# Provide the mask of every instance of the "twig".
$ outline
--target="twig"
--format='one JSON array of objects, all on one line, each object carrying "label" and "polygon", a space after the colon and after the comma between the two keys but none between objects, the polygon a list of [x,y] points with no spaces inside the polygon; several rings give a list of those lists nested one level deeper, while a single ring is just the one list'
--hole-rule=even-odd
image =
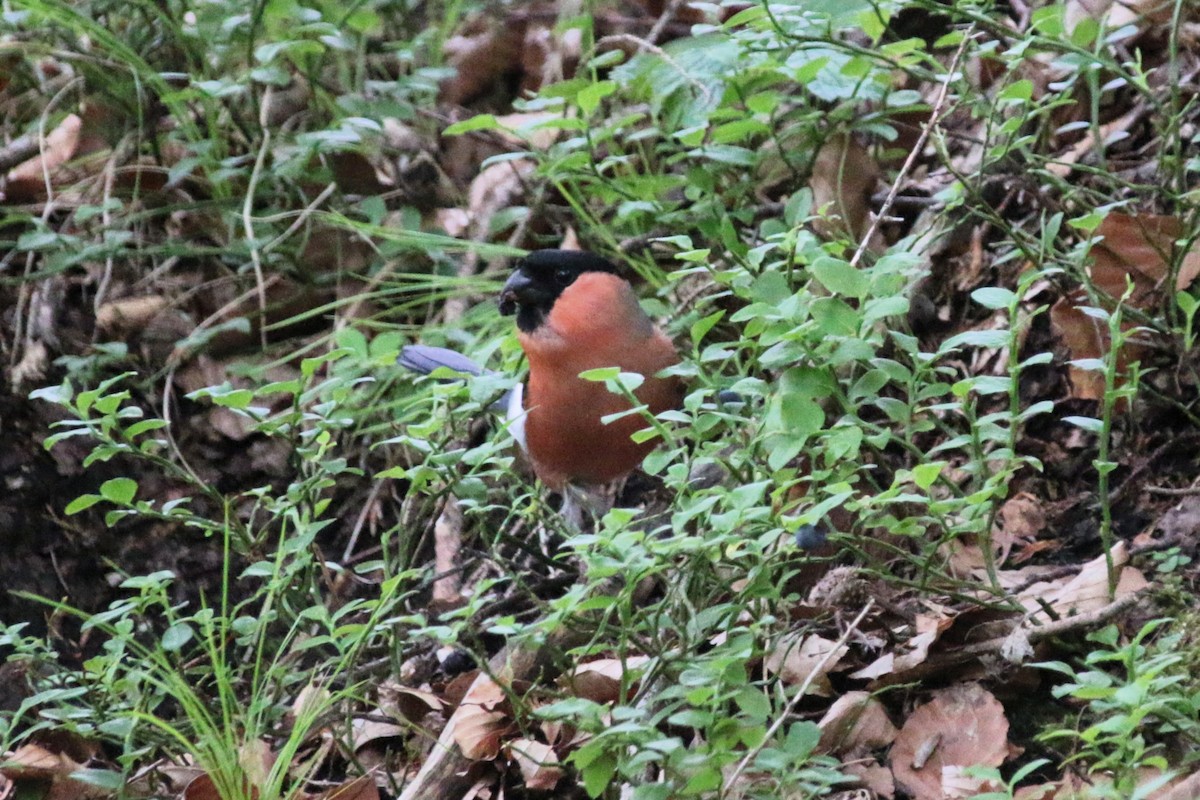
[{"label": "twig", "polygon": [[941,86],[929,119],[923,127],[916,143],[910,151],[905,161],[896,177],[880,210],[874,217],[871,224],[850,261],[851,266],[857,266],[861,260],[882,221],[888,216],[901,187],[922,151],[931,131],[938,125],[945,108],[950,86],[966,47],[975,29],[973,22],[966,32],[951,62]]},{"label": "twig", "polygon": [[262,249],[262,254],[268,254],[283,242],[287,240],[294,232],[300,228],[324,201],[328,199],[336,188],[336,183],[330,182],[319,195],[298,214],[296,218],[288,228],[265,245]]},{"label": "twig", "polygon": [[1194,485],[1179,488],[1148,485],[1144,487],[1145,491],[1151,494],[1176,497],[1200,495],[1200,485]]},{"label": "twig", "polygon": [[679,10],[684,4],[685,0],[671,0],[670,2],[660,15],[645,38],[647,42],[653,44],[657,44],[666,28],[677,15]]},{"label": "twig", "polygon": [[724,782],[722,794],[729,792],[735,782],[752,762],[772,740],[773,737],[789,719],[796,706],[805,695],[812,682],[820,675],[839,650],[843,647],[874,605],[874,599],[868,599],[865,605],[832,647],[828,650],[822,659],[812,668],[783,711],[779,713],[759,744],[749,750]]},{"label": "twig", "polygon": [[1018,623],[1008,634],[983,641],[965,645],[953,651],[937,655],[910,669],[880,677],[871,687],[875,689],[897,684],[919,681],[926,677],[940,675],[949,668],[966,662],[988,656],[999,656],[1008,644],[1012,635],[1022,629],[1027,630],[1026,637],[1031,645],[1047,639],[1102,625],[1123,613],[1140,597],[1140,593],[1131,592],[1096,610],[1048,622],[1037,627],[1025,627],[1025,622]]},{"label": "twig", "polygon": [[257,285],[260,316],[260,336],[262,349],[267,350],[267,333],[266,328],[267,310],[266,289],[260,249],[256,242],[252,215],[257,184],[263,169],[267,152],[271,141],[271,134],[267,119],[274,87],[268,86],[260,103],[259,123],[262,134],[262,140],[246,190],[242,213],[244,233],[250,252]]}]

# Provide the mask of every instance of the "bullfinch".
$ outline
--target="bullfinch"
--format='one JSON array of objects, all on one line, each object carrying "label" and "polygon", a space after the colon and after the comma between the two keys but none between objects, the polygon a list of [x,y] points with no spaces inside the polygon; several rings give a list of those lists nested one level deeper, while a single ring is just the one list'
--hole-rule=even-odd
[{"label": "bullfinch", "polygon": [[[604,383],[580,378],[581,373],[610,366],[645,378],[633,395],[653,415],[681,406],[684,388],[679,378],[657,374],[680,361],[672,342],[644,312],[633,289],[609,260],[583,251],[538,250],[520,260],[500,293],[500,313],[515,316],[518,339],[529,363],[529,381],[498,402],[509,421],[510,430],[525,451],[537,477],[551,489],[564,493],[569,486],[588,490],[626,477],[656,445],[655,439],[638,443],[630,437],[648,425],[640,413],[628,413],[605,422],[605,418],[631,411],[627,397],[609,390]],[[428,373],[441,366],[466,374],[480,374],[483,369],[463,355],[444,349],[415,344],[404,349],[398,363],[417,372]]]}]

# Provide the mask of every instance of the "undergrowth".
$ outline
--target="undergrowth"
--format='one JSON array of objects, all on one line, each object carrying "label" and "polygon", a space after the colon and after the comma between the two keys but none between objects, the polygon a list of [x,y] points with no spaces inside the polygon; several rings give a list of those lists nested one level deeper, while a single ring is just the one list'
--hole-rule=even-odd
[{"label": "undergrowth", "polygon": [[[883,605],[914,597],[979,603],[1000,614],[1022,609],[1003,580],[996,521],[1006,501],[1044,477],[1027,438],[1077,426],[1095,450],[1094,551],[1107,554],[1110,598],[1117,587],[1111,477],[1146,375],[1191,348],[1196,301],[1186,287],[1151,305],[1097,283],[1089,267],[1105,215],[1150,210],[1180,219],[1169,261],[1173,279],[1200,232],[1193,192],[1197,166],[1179,132],[1195,126],[1195,99],[1160,77],[1180,72],[1177,48],[1153,78],[1127,47],[1130,33],[1064,17],[1063,4],[1039,4],[1019,37],[990,3],[758,3],[658,48],[586,50],[578,72],[513,103],[522,118],[469,114],[450,126],[423,111],[449,75],[441,50],[472,3],[167,3],[135,8],[93,0],[88,3],[18,2],[5,10],[0,51],[16,61],[9,81],[35,86],[38,54],[52,52],[76,71],[51,101],[8,125],[43,134],[81,97],[119,129],[113,143],[163,168],[134,170],[133,184],[83,178],[37,212],[6,206],[0,233],[23,317],[35,311],[29,288],[69,277],[97,309],[114,284],[197,262],[196,279],[237,286],[228,303],[154,355],[107,341],[102,327],[49,368],[55,379],[32,395],[57,407],[46,447],[85,441],[84,467],[112,476],[60,504],[65,514],[117,530],[152,524],[199,534],[222,553],[218,595],[178,589],[174,574],[122,575],[116,600],[103,610],[47,599],[87,645],[75,664],[19,623],[4,625],[3,647],[29,665],[30,695],[0,718],[0,750],[64,729],[104,744],[114,787],[158,755],[194,757],[224,797],[289,797],[324,767],[304,748],[322,723],[344,739],[378,681],[437,646],[454,646],[484,665],[502,642],[516,648],[577,624],[590,632],[558,665],[630,657],[614,700],[599,703],[549,683],[520,696],[519,726],[564,721],[579,738],[563,755],[592,798],[632,785],[632,798],[822,796],[850,783],[841,763],[818,747],[822,730],[769,660],[830,625],[809,592],[815,567],[854,564],[856,582]],[[570,229],[586,247],[622,261],[682,352],[683,407],[659,416],[665,442],[643,464],[655,486],[578,532],[565,527],[523,470],[507,430],[478,424],[520,371],[520,349],[492,303],[498,273],[458,269],[558,241]],[[506,147],[482,165],[528,163],[525,192],[472,243],[435,229],[427,197],[346,186],[342,157],[385,150],[385,116],[426,137],[491,136]],[[1072,680],[1056,692],[1088,700],[1101,721],[1076,733],[1078,759],[1125,787],[1138,766],[1169,766],[1114,721],[1135,722],[1127,696],[1083,696],[1115,659],[1129,685],[1176,662],[1108,629],[1087,666],[1045,665]],[[172,430],[181,415],[227,411],[251,440],[283,443],[287,474],[233,489],[194,467]],[[412,379],[393,364],[402,344],[415,338],[464,351],[498,372],[467,383]],[[455,572],[475,581],[456,607],[434,608],[430,539],[449,506],[461,510],[464,551]],[[1053,298],[1070,293],[1106,333],[1096,358],[1055,350],[1049,318]],[[1114,167],[1130,153],[1103,131],[1115,108],[1153,108],[1137,157],[1161,165],[1153,185]],[[172,380],[193,359],[213,353],[226,379],[175,398]],[[1065,361],[1102,377],[1098,403],[1063,402]],[[920,142],[920,189],[886,207],[866,190],[914,179],[901,165]],[[1095,158],[1064,173],[1058,141],[1068,133],[1096,135]],[[1157,402],[1193,418],[1186,380],[1154,387]],[[557,19],[594,47],[594,14]],[[1153,336],[1158,351],[1129,359],[1125,341]],[[816,526],[830,543],[810,553],[793,543]],[[358,540],[369,507],[382,519],[369,546]],[[1161,722],[1196,736],[1193,711]],[[278,106],[299,83],[308,91],[300,109]],[[868,603],[858,595],[841,610],[843,624]],[[275,760],[247,767],[267,739]],[[905,35],[899,20],[916,17],[923,38]],[[1182,2],[1165,27],[1177,43]]]}]

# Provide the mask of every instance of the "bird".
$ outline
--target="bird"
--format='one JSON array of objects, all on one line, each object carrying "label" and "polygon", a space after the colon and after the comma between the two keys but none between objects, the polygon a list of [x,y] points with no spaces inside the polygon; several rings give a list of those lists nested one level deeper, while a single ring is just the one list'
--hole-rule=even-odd
[{"label": "bird", "polygon": [[[641,464],[644,457],[659,443],[654,439],[634,441],[633,434],[649,426],[641,413],[632,413],[628,397],[609,390],[605,383],[579,377],[589,370],[611,367],[644,377],[632,394],[649,414],[657,415],[681,406],[685,387],[679,376],[659,374],[681,361],[672,340],[645,313],[633,288],[608,258],[585,251],[547,249],[534,251],[517,261],[499,296],[500,314],[515,317],[516,334],[529,365],[528,382],[497,402],[509,420],[509,427],[526,454],[534,473],[545,486],[571,500],[570,488],[592,491],[623,479]],[[442,367],[466,374],[480,375],[484,369],[455,351],[423,345],[406,346],[398,363],[423,374]]]}]

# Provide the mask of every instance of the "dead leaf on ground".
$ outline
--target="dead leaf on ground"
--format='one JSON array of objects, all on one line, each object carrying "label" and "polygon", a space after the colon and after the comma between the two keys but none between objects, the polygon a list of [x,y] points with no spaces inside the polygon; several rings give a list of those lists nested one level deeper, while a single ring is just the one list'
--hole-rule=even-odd
[{"label": "dead leaf on ground", "polygon": [[852,691],[841,696],[832,704],[818,724],[821,731],[820,746],[823,751],[839,754],[858,748],[870,750],[891,745],[898,731],[889,718],[882,704],[868,693],[861,691]]},{"label": "dead leaf on ground", "polygon": [[810,680],[808,694],[830,697],[833,690],[828,678],[848,652],[848,647],[817,635],[786,635],[779,639],[763,661],[767,672],[778,675],[785,684],[799,684]]},{"label": "dead leaf on ground", "polygon": [[[1049,620],[1045,608],[1049,607],[1059,619],[1099,610],[1110,602],[1107,568],[1103,554],[1084,565],[1079,574],[1069,580],[1036,583],[1021,592],[1018,599],[1031,614],[1024,625],[1039,624]],[[1120,541],[1112,549],[1112,561],[1118,576],[1114,600],[1139,591],[1150,584],[1139,570],[1128,565],[1129,555],[1127,542]]]},{"label": "dead leaf on ground", "polygon": [[439,100],[445,104],[460,105],[485,92],[518,66],[525,31],[499,20],[488,24],[481,19],[475,29],[450,37],[443,46],[443,53],[447,64],[455,69],[456,75],[441,82]]},{"label": "dead leaf on ground", "polygon": [[1064,7],[1063,20],[1065,29],[1072,33],[1083,20],[1090,19],[1100,23],[1108,30],[1116,30],[1132,24],[1139,35],[1153,26],[1170,23],[1174,4],[1171,0],[1102,0],[1068,0]]},{"label": "dead leaf on ground", "polygon": [[50,176],[51,182],[59,169],[74,157],[79,149],[83,120],[79,115],[69,114],[51,131],[46,134],[44,146],[39,154],[14,167],[8,174],[4,190],[4,199],[13,203],[22,203],[45,199],[46,174]]},{"label": "dead leaf on ground", "polygon": [[403,685],[392,678],[379,685],[378,690],[380,709],[394,718],[416,723],[432,712],[443,710],[447,704],[439,697],[431,692]]},{"label": "dead leaf on ground", "polygon": [[[1059,299],[1050,309],[1051,326],[1065,345],[1072,361],[1103,359],[1108,352],[1110,339],[1106,323],[1081,309],[1092,305],[1085,291],[1079,288]],[[1098,401],[1103,398],[1106,384],[1104,374],[1096,370],[1084,369],[1074,364],[1068,364],[1068,372],[1072,396],[1078,399]],[[1117,357],[1117,369],[1123,373],[1128,369],[1129,364],[1140,359],[1145,352],[1145,348],[1128,341]]]},{"label": "dead leaf on ground", "polygon": [[[1200,243],[1196,243],[1180,258],[1174,243],[1183,236],[1184,227],[1177,216],[1110,212],[1096,229],[1095,235],[1102,238],[1093,245],[1090,254],[1089,274],[1095,286],[1113,298],[1123,297],[1129,280],[1134,286],[1128,302],[1135,308],[1149,311],[1159,307],[1168,293],[1189,288],[1200,274]],[[1072,360],[1105,358],[1110,346],[1110,338],[1106,322],[1080,309],[1093,304],[1083,290],[1076,290],[1060,298],[1050,310],[1051,326],[1067,348]],[[1103,373],[1071,365],[1069,374],[1074,397],[1097,401],[1103,397],[1104,379]],[[1124,372],[1130,363],[1143,357],[1146,348],[1128,341],[1118,356],[1118,369]],[[1170,266],[1178,257],[1181,263],[1173,288],[1166,285],[1170,277]]]},{"label": "dead leaf on ground", "polygon": [[936,693],[930,702],[914,710],[900,731],[890,754],[891,767],[897,782],[917,800],[943,800],[947,795],[943,780],[947,768],[973,766],[999,767],[1009,755],[1007,736],[1009,725],[1002,706],[994,696],[976,683],[954,686]]},{"label": "dead leaf on ground", "polygon": [[928,659],[930,649],[943,633],[953,625],[953,616],[939,614],[919,614],[916,621],[916,632],[903,646],[903,651],[898,655],[894,652],[884,654],[868,665],[851,674],[851,678],[863,680],[872,680],[886,675],[903,672],[915,668]]},{"label": "dead leaf on ground", "polygon": [[518,765],[527,789],[548,791],[553,789],[564,774],[553,748],[549,745],[526,738],[519,738],[509,743],[506,749],[509,755]]},{"label": "dead leaf on ground", "polygon": [[[1096,287],[1117,299],[1125,294],[1127,279],[1132,280],[1134,288],[1129,303],[1140,309],[1152,309],[1161,302],[1170,274],[1170,266],[1176,258],[1176,241],[1184,236],[1184,225],[1178,217],[1169,215],[1131,214],[1113,211],[1108,213],[1095,231],[1095,236],[1103,238],[1091,247],[1089,273]],[[1183,257],[1173,290],[1186,290],[1200,271],[1200,247],[1194,245]]]},{"label": "dead leaf on ground", "polygon": [[520,159],[513,161],[495,163],[481,171],[472,182],[468,190],[468,212],[471,218],[471,237],[483,241],[490,239],[495,232],[492,228],[492,220],[502,210],[520,205],[525,193],[526,180],[531,177],[537,165],[530,159]]},{"label": "dead leaf on ground", "polygon": [[503,688],[487,675],[479,674],[469,689],[451,719],[454,740],[465,757],[470,760],[493,760],[499,755],[501,740],[510,727],[511,722],[507,696]]},{"label": "dead leaf on ground", "polygon": [[[881,800],[891,800],[895,795],[895,782],[891,770],[873,759],[868,760],[857,760],[845,763],[840,768],[842,772],[857,779],[861,787],[872,793],[870,798]],[[856,800],[862,795],[856,794],[847,794],[846,800]]]},{"label": "dead leaf on ground", "polygon": [[[870,200],[879,179],[879,169],[869,152],[852,136],[836,136],[827,141],[819,150],[814,160],[810,181],[814,207],[821,215],[813,224],[818,233],[827,238],[848,236],[854,241],[861,241],[870,225]],[[883,245],[882,238],[877,235],[870,244],[873,252]]]},{"label": "dead leaf on ground", "polygon": [[[624,679],[630,691],[636,688],[642,669],[650,660],[648,656],[632,656],[624,659],[608,658],[588,662],[577,667],[566,679],[567,685],[576,696],[601,704],[617,702],[621,700],[621,686]],[[636,679],[628,677],[627,672],[636,674]]]},{"label": "dead leaf on ground", "polygon": [[364,775],[342,783],[315,796],[312,800],[379,800],[380,795],[374,779],[371,775]]},{"label": "dead leaf on ground", "polygon": [[1004,786],[998,782],[974,775],[968,774],[966,768],[959,766],[948,766],[943,769],[942,782],[943,800],[968,800],[982,794],[1004,791]]}]

